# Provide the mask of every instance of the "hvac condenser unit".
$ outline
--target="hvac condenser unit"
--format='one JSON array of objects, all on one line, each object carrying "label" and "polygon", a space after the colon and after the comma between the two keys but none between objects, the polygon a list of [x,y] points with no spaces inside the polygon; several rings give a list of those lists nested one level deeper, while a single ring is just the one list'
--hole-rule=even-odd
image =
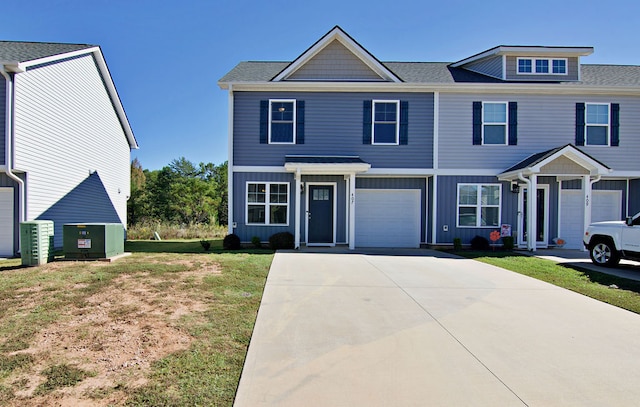
[{"label": "hvac condenser unit", "polygon": [[20,241],[22,265],[29,266],[35,266],[43,264],[53,260],[53,256],[54,222],[49,220],[35,220],[33,221],[21,222],[20,227]]},{"label": "hvac condenser unit", "polygon": [[94,259],[109,258],[124,253],[124,228],[122,224],[118,223],[74,223],[74,224],[63,224],[63,248],[66,259]]}]

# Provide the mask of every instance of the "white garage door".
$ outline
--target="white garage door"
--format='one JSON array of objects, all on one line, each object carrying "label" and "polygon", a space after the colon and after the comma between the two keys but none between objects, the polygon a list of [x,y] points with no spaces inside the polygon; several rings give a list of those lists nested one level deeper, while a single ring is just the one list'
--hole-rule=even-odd
[{"label": "white garage door", "polygon": [[390,190],[356,189],[355,218],[355,247],[395,247],[418,248],[420,244],[421,218],[420,209],[421,205],[420,190]]},{"label": "white garage door", "polygon": [[[582,239],[584,231],[583,225],[584,221],[583,192],[580,190],[562,190],[561,195],[561,222],[560,224],[561,236],[566,242],[565,248],[574,249],[578,249],[582,248]],[[592,222],[621,219],[621,210],[622,196],[621,191],[594,190],[592,194],[593,198],[592,211]]]},{"label": "white garage door", "polygon": [[14,219],[14,192],[13,188],[0,188],[0,256],[13,256],[13,238],[14,229],[13,225]]}]

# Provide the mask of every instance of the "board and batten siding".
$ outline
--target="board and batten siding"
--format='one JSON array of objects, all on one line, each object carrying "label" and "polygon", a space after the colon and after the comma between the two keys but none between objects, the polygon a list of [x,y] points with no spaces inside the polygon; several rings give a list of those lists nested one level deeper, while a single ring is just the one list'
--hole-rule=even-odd
[{"label": "board and batten siding", "polygon": [[62,243],[62,223],[83,222],[116,222],[126,224],[126,208],[127,198],[130,194],[130,147],[92,56],[82,56],[34,68],[16,76],[15,119],[15,168],[27,173],[27,220],[40,219],[52,219],[55,223],[55,245],[59,247]]},{"label": "board and batten siding", "polygon": [[[433,168],[433,93],[424,94],[412,93],[405,94],[373,93],[276,92],[234,92],[234,155],[233,164],[241,166],[283,166],[285,155],[356,155],[376,168]],[[409,101],[408,136],[408,145],[363,145],[363,101],[373,99]],[[277,99],[295,99],[305,101],[305,143],[292,145],[260,144],[259,130],[260,118],[260,100]]]},{"label": "board and batten siding", "polygon": [[[575,107],[577,102],[596,103],[620,103],[620,147],[580,146],[578,148],[616,171],[638,171],[636,151],[640,150],[640,139],[637,135],[640,128],[640,97],[624,97],[556,95],[492,94],[462,95],[440,93],[439,163],[440,169],[506,169],[533,154],[568,144],[575,144]],[[516,146],[472,145],[472,107],[473,101],[485,101],[518,102],[518,140]]]},{"label": "board and batten siding", "polygon": [[480,73],[497,78],[502,79],[503,69],[503,56],[495,56],[490,58],[485,59],[465,65],[465,69],[476,72]]},{"label": "board and batten siding", "polygon": [[[295,188],[294,176],[290,173],[251,173],[237,172],[233,174],[233,219],[229,219],[229,222],[235,222],[237,226],[232,233],[238,235],[242,242],[250,242],[254,236],[260,237],[261,241],[266,242],[271,235],[280,232],[289,232],[294,234],[294,220],[295,204],[293,191]],[[274,226],[246,225],[246,220],[247,182],[254,182],[258,183],[265,182],[289,183],[289,193],[288,226]]]}]

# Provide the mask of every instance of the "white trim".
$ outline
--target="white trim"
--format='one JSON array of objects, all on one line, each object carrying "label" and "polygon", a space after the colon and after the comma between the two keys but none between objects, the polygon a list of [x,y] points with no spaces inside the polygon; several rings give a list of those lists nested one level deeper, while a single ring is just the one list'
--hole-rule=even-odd
[{"label": "white trim", "polygon": [[[544,248],[548,247],[549,235],[549,227],[550,221],[549,217],[550,189],[550,184],[538,184],[536,186],[536,194],[539,189],[545,190],[544,214],[545,220],[543,241],[539,242],[536,240],[535,248]],[[528,246],[528,241],[524,240],[524,209],[523,206],[524,192],[527,188],[526,186],[521,188],[518,197],[518,211],[523,214],[518,220],[518,247],[524,248]],[[558,220],[560,215],[558,209]],[[527,211],[529,215],[531,211]],[[537,228],[537,221],[536,223],[536,230]],[[557,208],[560,208],[559,204]],[[537,229],[536,234],[537,236]]]},{"label": "white trim", "polygon": [[[371,126],[371,145],[399,145],[400,104],[400,100],[389,100],[373,99],[372,102],[372,109]],[[395,142],[391,143],[375,142],[375,127],[376,123],[375,118],[375,111],[376,103],[385,104],[389,104],[394,103],[396,106],[395,136]],[[378,122],[384,124],[391,124],[391,122]]]},{"label": "white trim", "polygon": [[530,55],[532,56],[549,57],[554,54],[561,56],[572,57],[587,56],[593,53],[593,47],[559,47],[537,46],[498,46],[451,64],[452,67],[459,67],[469,63],[495,55],[506,55],[515,56],[519,55],[526,56]]},{"label": "white trim", "polygon": [[439,114],[440,108],[439,104],[440,100],[439,96],[440,96],[439,92],[435,91],[434,94],[434,108],[433,138],[433,169],[436,170],[439,168],[439,129],[440,125],[439,120]]},{"label": "white trim", "polygon": [[285,163],[284,168],[287,172],[301,171],[302,175],[342,175],[352,173],[366,172],[370,168],[370,164],[366,163]]},{"label": "white trim", "polygon": [[354,251],[355,247],[355,218],[356,210],[355,212],[356,188],[356,176],[354,172],[350,176],[348,200],[349,210],[349,233],[348,237],[349,243],[349,249]]},{"label": "white trim", "polygon": [[[585,102],[584,119],[584,146],[595,147],[611,147],[611,103],[605,103]],[[589,106],[607,106],[607,124],[601,124],[595,123],[589,124],[587,119],[588,115],[587,111]],[[607,139],[606,144],[588,144],[588,127],[606,127],[607,131]]]},{"label": "white trim", "polygon": [[[268,108],[268,144],[281,145],[285,145],[296,144],[297,120],[297,104],[296,99],[269,99]],[[292,142],[274,142],[271,140],[272,134],[272,126],[273,122],[272,117],[272,104],[275,103],[293,103],[293,107],[292,136]]]},{"label": "white trim", "polygon": [[506,81],[507,79],[507,59],[506,55],[502,55],[502,75],[501,79]]},{"label": "white trim", "polygon": [[[516,57],[516,68],[515,70],[517,75],[542,75],[567,76],[569,72],[569,67],[568,58],[539,57],[532,57],[525,56],[521,57]],[[565,73],[553,73],[553,61],[564,61],[565,65]],[[519,68],[519,64],[520,60],[527,60],[531,61],[531,72],[520,72]],[[536,61],[546,60],[548,64],[548,72],[536,72]]]},{"label": "white trim", "polygon": [[286,170],[283,166],[235,166],[231,167],[233,172],[237,172],[242,173],[251,172],[282,173],[291,172]]},{"label": "white trim", "polygon": [[[290,212],[291,190],[289,182],[263,181],[245,181],[245,193],[244,197],[245,205],[245,219],[244,226],[280,226],[284,227],[289,226]],[[270,214],[270,206],[283,206],[283,203],[270,203],[270,197],[271,185],[286,185],[287,191],[286,190],[287,201],[286,205],[287,215],[286,223],[271,223]],[[265,203],[257,202],[249,202],[248,195],[248,188],[250,184],[257,184],[255,185],[264,184],[265,186]],[[253,205],[255,206],[262,205],[265,209],[265,223],[249,223],[248,218],[248,205]]]},{"label": "white trim", "polygon": [[[337,182],[306,182],[305,189],[305,198],[306,202],[305,215],[305,240],[307,246],[335,246],[336,242],[337,214]],[[332,243],[309,243],[309,212],[310,202],[309,195],[310,187],[315,185],[329,185],[333,187],[333,218],[332,222],[333,234],[333,239]]]},{"label": "white trim", "polygon": [[[481,119],[482,117],[481,140],[481,145],[496,146],[504,146],[508,145],[509,114],[509,102],[501,101],[482,101],[482,112]],[[485,115],[486,111],[485,104],[494,104],[496,105],[501,104],[505,106],[505,123],[497,122],[485,122]],[[504,143],[493,143],[489,144],[485,143],[485,125],[504,125],[505,129],[504,134]]]},{"label": "white trim", "polygon": [[[433,245],[437,244],[437,230],[438,220],[437,216],[438,204],[438,176],[434,174],[433,179],[433,192],[432,203],[433,201],[432,210],[432,243]],[[427,192],[427,201],[428,199],[428,190]]]},{"label": "white trim", "polygon": [[[456,228],[465,229],[475,228],[480,229],[494,228],[499,228],[501,224],[502,206],[502,184],[498,183],[457,183],[456,188]],[[497,205],[482,204],[482,186],[497,186],[499,191],[499,204]],[[468,204],[460,205],[460,186],[473,186],[477,187],[476,194],[477,199],[475,205]],[[476,224],[471,226],[467,225],[460,225],[459,209],[462,207],[476,207]],[[498,208],[498,220],[497,225],[493,225],[481,226],[482,218],[481,214],[483,206],[485,208]]]}]

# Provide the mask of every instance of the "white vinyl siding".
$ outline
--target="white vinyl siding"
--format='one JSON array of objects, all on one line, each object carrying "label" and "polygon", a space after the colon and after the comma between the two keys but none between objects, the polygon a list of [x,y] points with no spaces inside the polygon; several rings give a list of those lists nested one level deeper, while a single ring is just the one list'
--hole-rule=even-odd
[{"label": "white vinyl siding", "polygon": [[421,217],[420,212],[420,191],[409,189],[356,189],[355,226],[355,247],[395,247],[418,248],[420,244]]},{"label": "white vinyl siding", "polygon": [[0,256],[8,257],[13,255],[14,243],[13,239],[14,237],[14,188],[0,188]]},{"label": "white vinyl siding", "polygon": [[[35,68],[16,75],[15,120],[15,168],[27,173],[27,220],[33,220],[52,207],[88,178],[91,172],[97,173],[111,202],[108,209],[122,223],[126,225],[126,208],[130,187],[130,147],[92,56],[84,56]],[[69,216],[86,211],[97,203],[88,195]],[[62,225],[56,222],[55,245],[60,246],[62,242]],[[95,221],[108,221],[104,218]]]}]

